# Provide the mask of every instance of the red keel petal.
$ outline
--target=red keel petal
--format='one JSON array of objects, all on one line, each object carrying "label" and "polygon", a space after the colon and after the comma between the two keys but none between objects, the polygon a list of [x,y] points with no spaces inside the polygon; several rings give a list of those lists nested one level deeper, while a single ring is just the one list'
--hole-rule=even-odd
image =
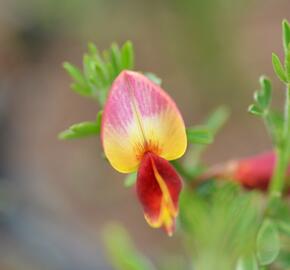
[{"label": "red keel petal", "polygon": [[138,172],[137,183],[137,193],[144,210],[145,220],[153,227],[163,227],[169,235],[172,235],[175,227],[175,219],[178,213],[178,200],[182,185],[181,179],[168,161],[150,152],[149,152],[144,155]]}]

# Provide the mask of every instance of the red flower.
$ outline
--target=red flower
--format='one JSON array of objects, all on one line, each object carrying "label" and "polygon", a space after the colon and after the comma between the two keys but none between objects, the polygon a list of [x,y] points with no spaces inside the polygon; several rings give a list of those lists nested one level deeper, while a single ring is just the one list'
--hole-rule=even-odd
[{"label": "red flower", "polygon": [[[206,173],[202,178],[211,178],[213,177],[218,178],[222,178],[231,179],[240,183],[246,188],[250,189],[254,189],[267,190],[269,184],[272,177],[275,165],[276,159],[274,152],[269,151],[258,155],[238,160],[229,161],[224,164],[215,166]],[[288,169],[288,175],[290,175],[290,166]]]},{"label": "red flower", "polygon": [[112,166],[118,171],[124,173],[129,173],[138,170],[137,181],[137,191],[138,197],[143,207],[145,218],[150,225],[154,227],[163,227],[170,236],[174,229],[175,219],[178,213],[178,199],[182,184],[180,178],[168,161],[179,158],[184,154],[187,145],[187,141],[184,123],[180,113],[173,100],[160,88],[140,73],[129,71],[123,71],[116,79],[113,84],[107,101],[105,106],[103,115],[101,137],[105,154]]}]

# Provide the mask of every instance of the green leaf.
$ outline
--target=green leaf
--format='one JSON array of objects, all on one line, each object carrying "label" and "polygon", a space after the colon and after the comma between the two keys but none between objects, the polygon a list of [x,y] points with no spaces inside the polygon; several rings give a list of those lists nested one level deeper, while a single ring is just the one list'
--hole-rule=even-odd
[{"label": "green leaf", "polygon": [[153,73],[149,72],[145,72],[144,74],[147,78],[153,82],[158,85],[161,85],[162,83],[162,79],[158,77],[158,76]]},{"label": "green leaf", "polygon": [[148,260],[137,251],[125,229],[121,226],[117,224],[107,225],[103,234],[104,243],[109,257],[114,269],[119,270],[153,270],[154,268],[150,261]]},{"label": "green leaf", "polygon": [[259,270],[258,264],[256,259],[254,255],[250,255],[252,256],[243,257],[238,260],[238,262],[236,270]]},{"label": "green leaf", "polygon": [[125,69],[129,69],[129,70],[134,68],[134,51],[132,42],[128,41],[123,45],[123,46],[121,50],[122,64],[122,68]]},{"label": "green leaf", "polygon": [[213,136],[212,134],[207,127],[194,127],[186,129],[186,131],[188,142],[195,144],[209,144],[213,142]]},{"label": "green leaf", "polygon": [[287,77],[283,67],[278,56],[274,53],[272,53],[272,62],[273,68],[275,72],[278,77],[282,82],[287,83]]},{"label": "green leaf", "polygon": [[84,85],[76,83],[74,83],[71,85],[71,89],[75,92],[82,96],[91,96],[91,89],[88,85]]},{"label": "green leaf", "polygon": [[257,104],[253,104],[249,106],[248,111],[249,112],[254,115],[258,116],[262,116],[263,114],[263,110],[256,105]]},{"label": "green leaf", "polygon": [[64,63],[64,67],[72,78],[75,80],[72,86],[73,91],[83,96],[90,97],[96,99],[102,107],[106,101],[107,93],[112,83],[122,70],[127,69],[132,69],[134,65],[134,53],[132,43],[128,41],[123,46],[120,51],[118,44],[113,43],[109,49],[100,53],[97,48],[93,43],[88,43],[88,53],[85,54],[83,58],[83,72],[74,66],[66,62]]},{"label": "green leaf", "polygon": [[270,105],[272,94],[272,88],[270,80],[266,77],[265,76],[261,76],[260,79],[261,91],[259,91],[259,94],[257,100],[258,104],[264,109],[268,108],[269,104]]},{"label": "green leaf", "polygon": [[290,84],[290,44],[289,42],[288,49],[288,50],[285,56],[285,67],[287,79],[287,80]]},{"label": "green leaf", "polygon": [[67,62],[64,62],[63,65],[64,68],[72,78],[74,78],[76,82],[78,82],[80,84],[85,85],[86,83],[86,81],[82,73],[78,68],[71,64]]},{"label": "green leaf", "polygon": [[124,186],[126,187],[130,187],[134,185],[137,179],[137,174],[135,171],[134,173],[128,174],[125,179],[124,182]]},{"label": "green leaf", "polygon": [[114,70],[114,75],[115,77],[118,76],[118,75],[122,69],[121,60],[121,54],[118,45],[115,43],[113,43],[111,47],[111,62],[113,66]]},{"label": "green leaf", "polygon": [[226,122],[228,120],[230,113],[228,108],[224,106],[220,106],[213,112],[211,114],[206,121],[205,125],[210,132],[214,135],[219,131]]},{"label": "green leaf", "polygon": [[102,114],[102,110],[97,114],[97,118],[95,122],[88,122],[90,121],[83,122],[76,124],[73,125],[66,130],[60,133],[58,137],[62,140],[76,139],[80,138],[84,138],[86,137],[99,135],[100,131]]},{"label": "green leaf", "polygon": [[257,240],[257,256],[260,264],[263,265],[268,265],[272,263],[277,257],[279,255],[280,247],[280,242],[279,233],[276,224],[271,221],[272,220],[266,219],[263,223],[258,233]]},{"label": "green leaf", "polygon": [[290,224],[282,221],[277,221],[277,225],[280,231],[286,235],[290,237]]},{"label": "green leaf", "polygon": [[288,51],[289,46],[290,42],[290,25],[289,23],[285,18],[282,23],[283,35],[283,42],[285,53],[289,52]]},{"label": "green leaf", "polygon": [[63,140],[74,139],[82,138],[94,135],[98,135],[99,134],[99,130],[95,122],[83,122],[81,123],[75,124],[73,125],[68,129],[64,131],[59,134],[59,139]]}]

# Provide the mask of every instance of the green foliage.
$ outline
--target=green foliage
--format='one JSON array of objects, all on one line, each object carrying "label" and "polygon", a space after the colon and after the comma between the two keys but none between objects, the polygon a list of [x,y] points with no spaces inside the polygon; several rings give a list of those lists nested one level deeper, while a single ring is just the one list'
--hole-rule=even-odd
[{"label": "green foliage", "polygon": [[62,140],[66,140],[84,138],[91,136],[95,136],[99,135],[101,126],[102,111],[100,111],[97,116],[97,118],[95,122],[91,121],[90,122],[88,121],[75,124],[70,127],[66,130],[60,133],[58,137]]},{"label": "green foliage", "polygon": [[126,187],[130,187],[134,185],[137,179],[137,174],[135,171],[134,173],[128,174],[125,179],[124,182],[124,186]]},{"label": "green foliage", "polygon": [[286,83],[287,81],[287,76],[282,64],[278,56],[274,53],[272,53],[272,62],[273,68],[277,76],[281,81]]},{"label": "green foliage", "polygon": [[152,264],[143,256],[137,251],[132,242],[128,234],[123,227],[117,224],[113,224],[115,225],[110,225],[106,226],[103,236],[104,236],[104,242],[110,261],[116,270],[153,270],[154,268]]},{"label": "green foliage", "polygon": [[285,53],[288,53],[289,49],[290,39],[290,25],[289,23],[285,18],[282,23],[283,37],[283,45]]},{"label": "green foliage", "polygon": [[229,183],[225,184],[221,183],[218,188],[211,189],[210,192],[202,193],[194,193],[190,190],[183,191],[180,201],[180,223],[185,233],[189,248],[193,256],[195,269],[206,269],[229,270],[234,269],[239,258],[254,253],[255,249],[256,234],[258,230],[258,226],[260,217],[259,210],[255,196],[252,194],[244,194],[235,184]]},{"label": "green foliage", "polygon": [[236,270],[259,270],[257,261],[254,255],[249,255],[239,259],[238,262]]},{"label": "green foliage", "polygon": [[157,76],[156,74],[149,72],[145,72],[144,75],[149,79],[156,84],[160,86],[162,83],[162,79]]},{"label": "green foliage", "polygon": [[259,116],[263,116],[263,110],[260,109],[257,105],[253,104],[251,104],[248,109],[249,112],[254,115]]},{"label": "green foliage", "polygon": [[254,97],[255,103],[251,105],[250,106],[248,110],[248,111],[254,115],[262,116],[266,116],[268,114],[272,96],[272,88],[270,80],[264,76],[261,76],[260,81],[260,90],[259,90],[254,93]]},{"label": "green foliage", "polygon": [[221,106],[216,109],[216,110],[212,112],[205,122],[205,126],[209,129],[213,136],[215,136],[224,125],[227,121],[229,117],[230,113],[229,109],[228,108],[224,106]]},{"label": "green foliage", "polygon": [[198,126],[198,127],[187,128],[186,130],[187,138],[189,143],[198,144],[209,144],[213,142],[213,136],[210,132],[208,128],[202,126]]},{"label": "green foliage", "polygon": [[[210,114],[204,122],[202,126],[203,126],[205,131],[208,132],[208,138],[212,140],[213,143],[215,137],[219,131],[224,125],[228,119],[230,114],[229,110],[228,108],[224,106],[220,106]],[[199,165],[202,153],[207,149],[208,145],[209,144],[196,144],[191,147],[189,147],[186,161],[186,165],[188,166],[187,170],[192,171],[190,180],[191,179],[192,180],[194,175],[196,175],[196,172],[201,172],[200,168],[198,167]]]},{"label": "green foliage", "polygon": [[257,256],[260,264],[263,265],[268,265],[272,263],[277,257],[279,255],[280,247],[280,242],[279,233],[277,227],[274,222],[268,219],[266,219],[262,224],[262,225],[258,233],[257,240]]},{"label": "green foliage", "polygon": [[134,65],[134,54],[132,42],[128,41],[120,48],[116,43],[111,44],[111,48],[100,53],[93,43],[89,43],[88,48],[88,53],[85,54],[83,60],[83,71],[82,71],[73,65],[67,62],[63,65],[68,74],[75,80],[71,87],[73,91],[83,96],[90,97],[97,100],[101,105],[104,105],[108,91],[113,81],[123,69],[133,69]]}]

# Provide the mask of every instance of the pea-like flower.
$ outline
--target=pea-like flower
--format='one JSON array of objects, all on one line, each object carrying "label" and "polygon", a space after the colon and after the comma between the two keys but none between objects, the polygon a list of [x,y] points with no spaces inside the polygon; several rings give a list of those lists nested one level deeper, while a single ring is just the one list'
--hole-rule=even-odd
[{"label": "pea-like flower", "polygon": [[[202,176],[203,180],[211,178],[222,179],[231,179],[239,183],[243,186],[248,189],[254,189],[267,190],[269,186],[274,170],[276,159],[275,152],[269,151],[257,155],[245,158],[238,160],[233,160],[217,165],[213,167],[206,173]],[[287,175],[287,181],[289,181],[290,171],[290,166],[288,166]]]},{"label": "pea-like flower", "polygon": [[137,176],[136,189],[139,200],[143,207],[145,219],[154,228],[163,227],[169,235],[172,235],[175,227],[175,220],[178,213],[178,200],[182,185],[181,180],[175,170],[169,162],[182,156],[187,148],[187,141],[184,123],[181,115],[175,103],[166,92],[143,75],[137,72],[129,71],[123,71],[114,81],[104,108],[101,132],[101,138],[105,154],[111,165],[118,171],[122,173],[129,173],[138,171]]}]

